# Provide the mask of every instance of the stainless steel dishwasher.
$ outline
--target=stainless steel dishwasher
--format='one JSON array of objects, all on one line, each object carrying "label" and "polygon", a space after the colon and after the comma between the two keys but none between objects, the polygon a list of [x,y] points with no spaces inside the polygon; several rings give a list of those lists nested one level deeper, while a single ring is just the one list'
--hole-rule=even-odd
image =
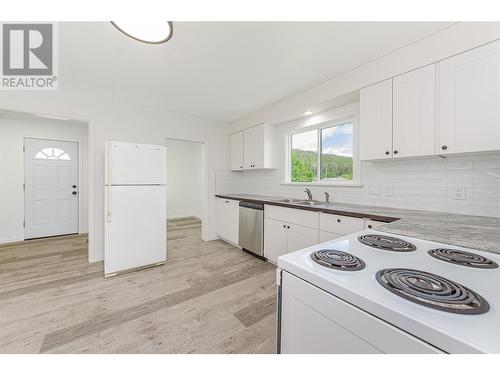
[{"label": "stainless steel dishwasher", "polygon": [[251,202],[240,201],[239,206],[239,246],[244,250],[262,258],[264,257],[263,234],[264,236],[264,204]]}]

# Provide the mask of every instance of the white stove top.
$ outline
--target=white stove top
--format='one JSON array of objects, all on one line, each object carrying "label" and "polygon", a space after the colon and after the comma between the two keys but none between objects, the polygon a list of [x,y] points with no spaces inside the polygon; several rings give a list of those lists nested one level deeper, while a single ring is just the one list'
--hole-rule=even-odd
[{"label": "white stove top", "polygon": [[[358,236],[365,234],[378,234],[387,236],[388,234],[371,230],[366,230],[279,257],[278,267],[318,287],[443,350],[452,353],[468,353],[475,352],[500,353],[500,268],[488,269],[479,269],[453,264],[431,257],[427,252],[438,247],[462,250],[482,255],[500,265],[500,255],[436,243],[398,235],[389,235],[410,242],[417,247],[416,251],[400,253],[370,247],[358,242]],[[389,291],[380,285],[375,276],[378,271],[387,268],[408,268],[432,273],[459,283],[482,296],[489,304],[490,308],[488,312],[476,315],[464,315],[437,310],[405,299]],[[360,258],[367,264],[364,269],[357,271],[345,271],[328,268],[314,262],[309,256],[313,251],[328,248],[347,252]]]}]

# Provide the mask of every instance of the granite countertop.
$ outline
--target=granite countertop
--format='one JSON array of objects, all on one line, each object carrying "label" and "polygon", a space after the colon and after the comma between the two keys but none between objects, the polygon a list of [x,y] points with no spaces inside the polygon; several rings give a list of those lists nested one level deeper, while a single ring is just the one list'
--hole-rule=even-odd
[{"label": "granite countertop", "polygon": [[376,228],[376,230],[401,235],[458,246],[500,254],[500,218],[453,214],[437,212],[391,208],[341,203],[320,204],[315,206],[307,206],[294,203],[278,202],[287,197],[279,197],[245,194],[215,194],[220,198],[258,202],[278,206],[357,217],[362,217],[385,222],[387,223]]}]

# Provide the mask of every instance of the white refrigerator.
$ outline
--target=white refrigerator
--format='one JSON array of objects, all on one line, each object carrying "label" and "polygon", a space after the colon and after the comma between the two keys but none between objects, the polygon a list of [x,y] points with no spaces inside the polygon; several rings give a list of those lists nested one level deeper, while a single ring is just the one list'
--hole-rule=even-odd
[{"label": "white refrigerator", "polygon": [[166,228],[166,185],[167,159],[165,146],[106,141],[105,146],[105,237],[104,266],[105,276],[113,276],[120,272],[156,265],[163,264],[166,260],[167,253],[166,242],[167,235]]}]

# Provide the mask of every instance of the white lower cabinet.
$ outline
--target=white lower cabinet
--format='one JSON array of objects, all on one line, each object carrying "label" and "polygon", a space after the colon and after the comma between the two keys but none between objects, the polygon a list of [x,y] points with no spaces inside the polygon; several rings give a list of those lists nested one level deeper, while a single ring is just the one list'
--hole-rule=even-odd
[{"label": "white lower cabinet", "polygon": [[220,198],[216,198],[216,232],[218,236],[234,244],[238,244],[239,240],[239,201],[235,200],[226,199]]},{"label": "white lower cabinet", "polygon": [[287,244],[287,235],[286,224],[283,222],[271,219],[265,218],[264,223],[264,256],[270,261],[276,264],[278,256],[288,253]]},{"label": "white lower cabinet", "polygon": [[317,228],[312,228],[267,218],[264,219],[264,256],[272,263],[277,264],[277,260],[279,256],[304,248],[318,244],[318,232]]},{"label": "white lower cabinet", "polygon": [[334,240],[342,236],[343,235],[331,232],[319,230],[319,243],[321,243]]},{"label": "white lower cabinet", "polygon": [[305,248],[319,243],[318,238],[318,232],[317,228],[306,227],[294,224],[288,224],[287,227],[288,234],[287,239],[287,248],[288,252],[291,252]]},{"label": "white lower cabinet", "polygon": [[319,212],[321,213],[304,210],[269,205],[265,205],[264,216],[264,256],[271,262],[276,264],[279,256],[311,246],[316,244],[334,240],[340,237],[363,230],[367,228],[375,228],[386,223],[373,220]]},{"label": "white lower cabinet", "polygon": [[345,235],[359,231],[364,230],[364,219],[332,214],[320,213],[319,220],[319,229],[322,231],[334,233],[341,235]]},{"label": "white lower cabinet", "polygon": [[387,224],[386,222],[383,222],[365,218],[364,221],[364,228],[367,229],[374,229],[382,225]]}]

